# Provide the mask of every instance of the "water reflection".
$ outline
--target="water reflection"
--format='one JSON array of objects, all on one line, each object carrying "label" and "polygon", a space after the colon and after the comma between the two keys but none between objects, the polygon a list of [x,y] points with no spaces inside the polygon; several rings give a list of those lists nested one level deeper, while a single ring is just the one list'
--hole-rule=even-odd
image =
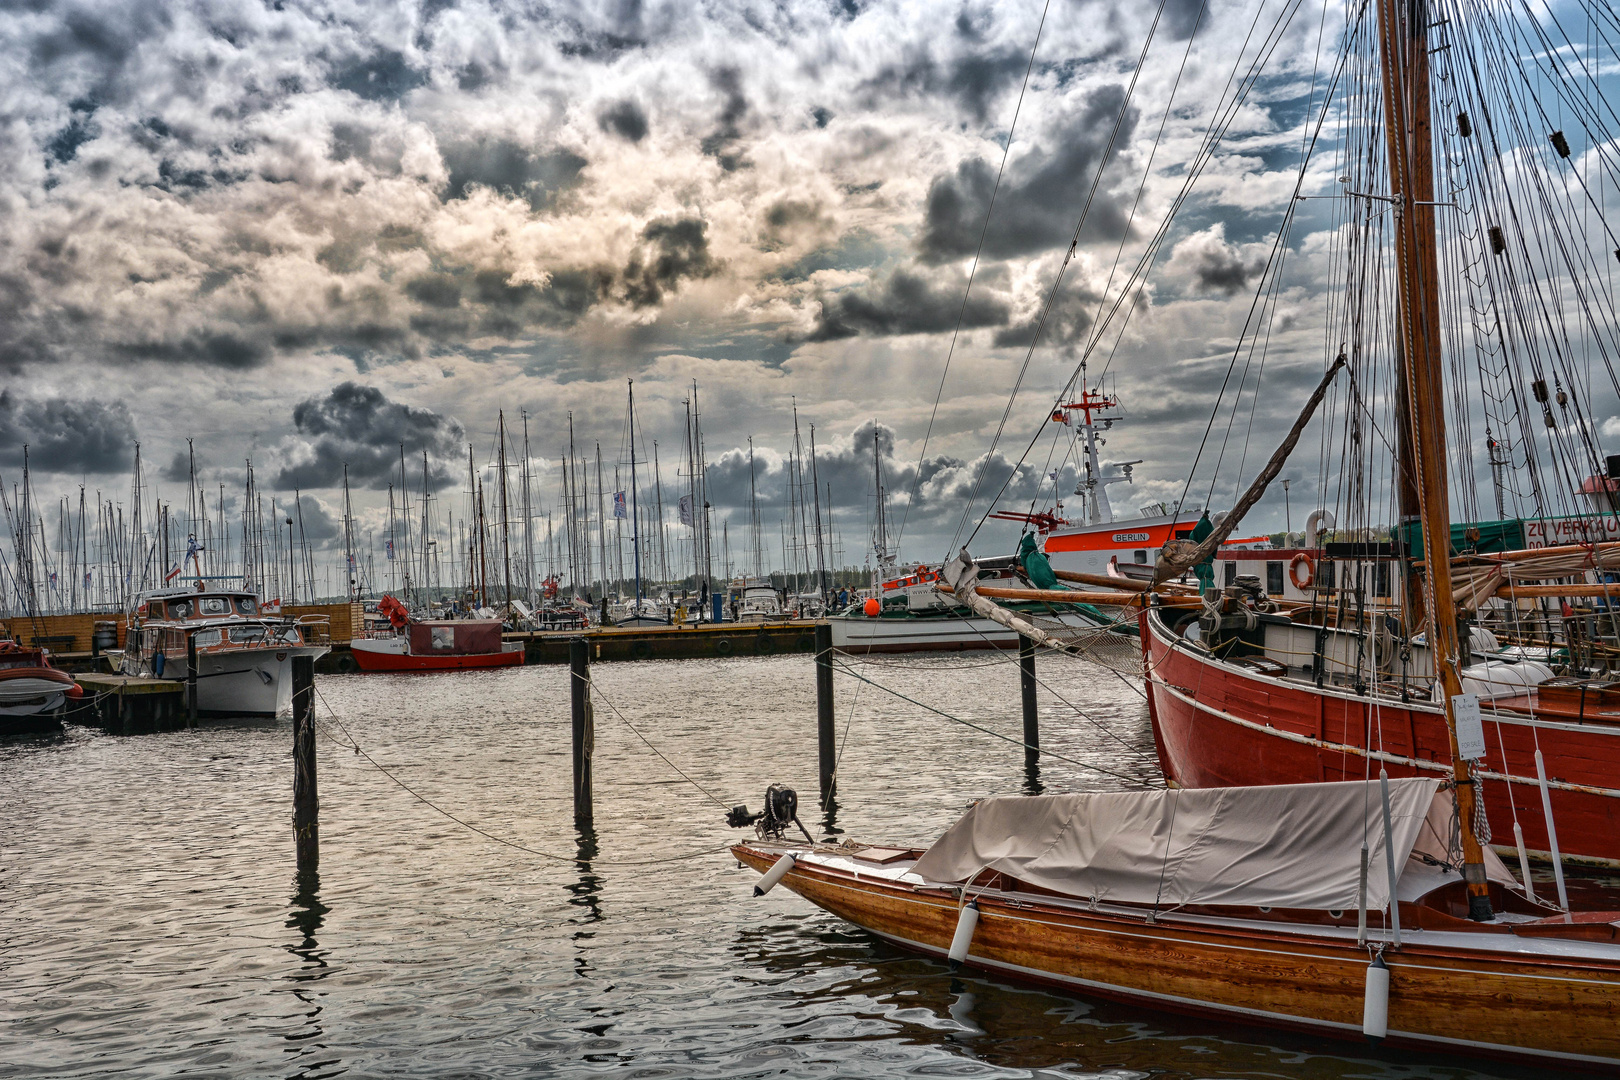
[{"label": "water reflection", "polygon": [[1030,796],[1038,796],[1043,794],[1045,789],[1041,781],[1041,772],[1038,757],[1031,756],[1026,762],[1024,775],[1023,794]]},{"label": "water reflection", "polygon": [[324,1040],[323,1005],[324,992],[318,986],[333,970],[317,938],[331,909],[320,900],[320,879],[317,871],[307,870],[296,874],[289,913],[284,926],[298,933],[298,941],[282,946],[300,961],[299,967],[284,978],[293,985],[276,991],[290,994],[300,1005],[289,1017],[296,1024],[282,1036],[287,1043],[286,1053],[292,1056],[294,1068],[289,1077],[304,1080],[333,1076],[346,1070],[339,1067],[341,1060]]},{"label": "water reflection", "polygon": [[577,877],[564,885],[565,891],[570,894],[567,903],[578,910],[567,920],[578,928],[570,935],[575,947],[574,971],[578,978],[592,978],[596,969],[590,959],[589,944],[596,936],[595,929],[584,929],[602,921],[604,917],[600,900],[603,884],[601,876],[594,871],[592,863],[599,853],[598,836],[593,828],[579,830],[576,840]]}]

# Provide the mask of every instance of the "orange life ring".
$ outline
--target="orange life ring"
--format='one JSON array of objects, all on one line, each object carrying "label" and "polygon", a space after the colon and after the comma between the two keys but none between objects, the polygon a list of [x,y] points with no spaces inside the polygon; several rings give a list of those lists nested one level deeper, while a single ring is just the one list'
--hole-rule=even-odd
[{"label": "orange life ring", "polygon": [[1309,588],[1314,582],[1316,565],[1315,561],[1308,553],[1299,552],[1291,560],[1289,566],[1289,576],[1294,586],[1302,591]]}]

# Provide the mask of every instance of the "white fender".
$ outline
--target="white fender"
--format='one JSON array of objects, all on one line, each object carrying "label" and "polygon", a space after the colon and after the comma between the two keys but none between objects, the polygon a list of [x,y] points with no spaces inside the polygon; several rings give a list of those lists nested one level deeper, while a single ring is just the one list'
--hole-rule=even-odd
[{"label": "white fender", "polygon": [[1363,1028],[1364,1035],[1374,1041],[1382,1040],[1387,1034],[1390,973],[1380,955],[1375,955],[1367,970],[1364,1003]]},{"label": "white fender", "polygon": [[948,952],[949,966],[953,971],[959,968],[966,959],[979,916],[979,908],[976,901],[969,901],[961,910],[953,938]]},{"label": "white fender", "polygon": [[774,865],[766,872],[755,886],[753,896],[758,897],[770,891],[797,864],[794,856],[790,854],[784,854],[778,858]]}]

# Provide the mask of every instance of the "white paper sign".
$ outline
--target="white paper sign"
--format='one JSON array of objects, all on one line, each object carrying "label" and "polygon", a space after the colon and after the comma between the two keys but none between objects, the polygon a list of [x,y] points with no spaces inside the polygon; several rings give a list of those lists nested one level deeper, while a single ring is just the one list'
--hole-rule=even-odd
[{"label": "white paper sign", "polygon": [[1466,760],[1478,760],[1486,757],[1486,744],[1482,716],[1477,695],[1462,694],[1453,696],[1451,700],[1460,757]]}]

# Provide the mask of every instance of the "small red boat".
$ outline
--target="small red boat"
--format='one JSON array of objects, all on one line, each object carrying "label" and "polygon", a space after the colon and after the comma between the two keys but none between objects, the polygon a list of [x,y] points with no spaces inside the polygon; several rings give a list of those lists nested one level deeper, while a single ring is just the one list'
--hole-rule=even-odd
[{"label": "small red boat", "polygon": [[0,639],[0,718],[33,716],[59,708],[66,699],[76,700],[82,697],[82,689],[71,676],[51,666],[45,650],[40,648],[24,648],[14,641]]},{"label": "small red boat", "polygon": [[379,612],[386,615],[394,629],[393,636],[356,639],[351,642],[352,653],[361,672],[445,671],[519,666],[524,662],[523,644],[503,642],[501,620],[417,620],[410,618],[403,604],[391,596],[385,596],[378,606]]}]

